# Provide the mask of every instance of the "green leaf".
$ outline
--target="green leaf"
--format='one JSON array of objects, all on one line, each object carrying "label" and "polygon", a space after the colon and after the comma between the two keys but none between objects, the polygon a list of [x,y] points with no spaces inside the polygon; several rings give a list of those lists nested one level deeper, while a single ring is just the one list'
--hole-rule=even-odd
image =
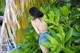
[{"label": "green leaf", "polygon": [[53,45],[48,41],[44,41],[46,42],[42,42],[42,45],[48,48],[49,48]]},{"label": "green leaf", "polygon": [[80,32],[80,25],[76,25],[76,27],[75,27],[78,32]]},{"label": "green leaf", "polygon": [[74,53],[76,52],[72,50],[68,47],[66,47],[65,49],[64,47],[64,52],[67,53]]},{"label": "green leaf", "polygon": [[31,53],[38,53],[39,47],[38,47]]},{"label": "green leaf", "polygon": [[61,49],[61,47],[59,46],[54,46],[56,47],[52,47],[51,50],[52,51],[54,52],[52,53],[59,53]]},{"label": "green leaf", "polygon": [[51,51],[48,53],[56,53],[56,51]]},{"label": "green leaf", "polygon": [[59,47],[53,48],[52,49],[49,53],[60,53],[61,47],[60,49],[60,45]]},{"label": "green leaf", "polygon": [[70,47],[75,50],[73,51],[79,50],[80,52],[80,45],[78,46],[74,46]]},{"label": "green leaf", "polygon": [[68,33],[65,39],[65,43],[72,37],[73,29],[74,28],[70,28]]},{"label": "green leaf", "polygon": [[59,26],[58,29],[59,33],[58,36],[59,36],[62,43],[64,43],[65,35],[64,31],[63,30],[62,26]]},{"label": "green leaf", "polygon": [[51,43],[51,44],[55,45],[59,45],[58,41],[53,37],[47,34],[46,35],[46,36],[49,40]]},{"label": "green leaf", "polygon": [[51,51],[54,51],[58,48],[56,47],[58,46],[55,45],[51,46],[50,50],[51,48]]},{"label": "green leaf", "polygon": [[76,8],[78,9],[79,12],[80,10],[80,8]]},{"label": "green leaf", "polygon": [[80,37],[80,33],[78,32],[77,32],[74,28],[73,33],[72,35],[78,37]]},{"label": "green leaf", "polygon": [[69,10],[67,6],[64,6],[60,8],[61,11],[63,15],[67,17],[69,14]]},{"label": "green leaf", "polygon": [[12,53],[22,53],[23,51],[23,49],[14,49],[14,50],[10,52]]},{"label": "green leaf", "polygon": [[52,11],[50,11],[48,15],[49,17],[49,21],[50,23],[54,23],[54,12]]},{"label": "green leaf", "polygon": [[49,26],[48,25],[48,29],[56,27],[53,25]]},{"label": "green leaf", "polygon": [[57,13],[55,19],[55,24],[58,25],[60,23],[58,23],[60,18],[59,13]]},{"label": "green leaf", "polygon": [[60,39],[57,35],[57,34],[54,30],[50,29],[49,30],[50,32],[55,39],[60,43],[61,43]]},{"label": "green leaf", "polygon": [[28,53],[30,51],[30,47],[28,48],[25,49],[27,50],[24,50],[24,53]]},{"label": "green leaf", "polygon": [[51,14],[51,18],[55,19],[54,18],[54,12],[51,10],[49,13]]},{"label": "green leaf", "polygon": [[80,38],[76,40],[73,42],[80,43]]},{"label": "green leaf", "polygon": [[43,19],[47,22],[49,22],[49,20],[45,14],[43,17]]},{"label": "green leaf", "polygon": [[40,11],[42,11],[45,15],[46,13],[46,9],[42,7],[41,6]]},{"label": "green leaf", "polygon": [[32,53],[35,49],[35,46],[33,49],[32,47],[28,53]]}]

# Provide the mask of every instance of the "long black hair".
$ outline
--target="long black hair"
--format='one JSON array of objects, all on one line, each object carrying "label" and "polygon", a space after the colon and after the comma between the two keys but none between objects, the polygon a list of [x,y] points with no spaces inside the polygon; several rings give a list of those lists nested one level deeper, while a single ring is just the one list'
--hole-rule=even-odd
[{"label": "long black hair", "polygon": [[42,18],[44,15],[41,11],[37,10],[39,9],[35,7],[31,7],[29,10],[30,15],[34,17],[34,19],[37,18]]}]

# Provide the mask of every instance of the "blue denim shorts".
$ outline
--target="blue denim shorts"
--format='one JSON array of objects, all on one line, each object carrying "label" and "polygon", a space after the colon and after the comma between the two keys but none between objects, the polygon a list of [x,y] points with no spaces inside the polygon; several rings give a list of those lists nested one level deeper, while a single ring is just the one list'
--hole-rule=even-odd
[{"label": "blue denim shorts", "polygon": [[47,36],[46,38],[46,34],[51,35],[50,32],[43,32],[45,33],[41,33],[39,38],[39,42],[38,42],[40,46],[42,42],[47,41],[48,41]]}]

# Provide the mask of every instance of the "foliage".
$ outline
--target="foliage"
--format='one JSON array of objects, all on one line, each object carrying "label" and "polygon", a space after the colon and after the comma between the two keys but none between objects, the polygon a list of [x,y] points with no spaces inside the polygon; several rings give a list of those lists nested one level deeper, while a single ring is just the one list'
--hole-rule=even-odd
[{"label": "foliage", "polygon": [[[24,17],[27,17],[28,25],[26,30],[26,33],[25,33],[25,39],[24,39],[24,43],[23,44],[19,44],[23,50],[24,49],[24,53],[35,53],[36,52],[36,53],[39,53],[40,52],[41,53],[41,51],[40,49],[37,42],[38,42],[38,36],[31,25],[30,20],[31,17],[28,17],[28,11],[30,7],[32,7],[32,6],[40,7],[41,5],[43,5],[43,4],[49,4],[49,3],[53,3],[53,2],[50,2],[48,3],[47,1],[50,1],[48,0],[46,1],[46,0],[40,0],[39,2],[38,0],[30,0],[29,2],[28,0],[24,0],[25,2],[24,2],[24,5],[23,5],[24,9],[21,9],[22,6],[20,5],[20,3],[18,2],[19,0],[15,0],[15,3],[18,6],[18,10],[20,13],[23,13],[24,15],[21,14],[19,15],[18,21],[21,27],[22,26],[22,21],[21,21],[21,18],[20,18],[21,16],[20,15],[22,15],[22,18],[24,16]],[[23,34],[24,30],[22,30],[22,27],[21,28],[20,30],[17,30],[16,34],[17,34],[17,40],[16,39],[17,43],[19,43],[21,39],[22,40],[23,39],[22,34]],[[20,11],[20,10],[24,10],[24,11]],[[28,2],[26,3],[26,2]],[[24,26],[26,26],[24,25]],[[19,32],[19,31],[21,31]],[[13,52],[15,51],[15,50]],[[51,0],[52,1],[52,0]],[[24,23],[25,24],[25,23]]]},{"label": "foliage", "polygon": [[[23,44],[19,44],[21,47],[19,49],[11,51],[13,52],[11,53],[21,53],[19,52],[28,53],[41,53],[41,51],[39,47],[37,41],[38,43],[38,33],[37,35],[30,23],[30,18],[32,17],[28,16],[28,11],[31,6],[35,6],[40,7],[40,10],[46,15],[43,17],[44,19],[48,24],[48,28],[50,32],[52,35],[53,36],[46,35],[46,36],[49,40],[49,41],[42,43],[42,44],[50,49],[50,52],[48,53],[72,53],[70,52],[75,53],[79,53],[80,51],[80,4],[75,5],[69,4],[68,5],[66,4],[61,5],[57,3],[59,1],[55,0],[56,1],[52,0],[29,0],[31,1],[24,0],[26,1],[23,6],[20,5],[19,0],[15,0],[16,7],[17,6],[18,6],[17,10],[21,12],[18,13],[22,13],[17,16],[18,18],[19,16],[18,21],[21,27],[21,29],[17,29],[16,33],[18,38],[17,37],[16,41],[18,44],[21,40],[25,39],[24,40]],[[20,11],[22,10],[21,7],[23,7],[24,5],[24,12]],[[26,38],[24,39],[22,35],[26,35],[24,37]],[[27,29],[25,24],[28,24]],[[28,23],[26,23],[26,21],[24,20],[27,20]],[[0,12],[3,12],[3,8],[2,10]],[[27,18],[28,19],[23,19],[26,18],[27,16]],[[25,30],[23,29],[26,29],[26,30],[26,33]],[[3,5],[3,4],[4,3],[0,4]],[[69,0],[64,0],[67,1]],[[26,3],[27,2],[29,3]],[[15,11],[16,13],[16,10]],[[23,14],[25,15],[22,15]]]},{"label": "foliage", "polygon": [[[13,3],[12,5],[13,7],[12,8],[14,10],[14,13],[16,17],[18,22],[19,22],[19,25],[20,25],[20,30],[18,26],[16,26],[16,30],[15,31],[16,31],[16,37],[15,40],[18,45],[20,43],[24,41],[24,36],[25,34],[24,33],[25,33],[25,30],[28,25],[27,24],[30,23],[30,22],[25,21],[26,20],[26,17],[28,19],[29,14],[28,13],[30,7],[35,6],[39,8],[40,6],[44,4],[48,4],[52,2],[47,3],[47,1],[50,1],[48,0],[46,1],[46,0],[40,0],[39,2],[38,0],[14,0],[14,1],[12,1]],[[54,3],[53,1],[52,3]],[[15,5],[17,5],[15,6]],[[52,0],[51,1],[52,1]],[[11,1],[10,2],[11,2]],[[11,7],[11,6],[10,7]],[[12,11],[13,12],[13,11]],[[12,13],[13,14],[13,13]],[[13,17],[13,16],[12,16]],[[30,26],[31,26],[31,25]],[[23,41],[22,40],[23,40]]]},{"label": "foliage", "polygon": [[[78,11],[77,7],[74,7],[74,5],[71,9],[71,7],[67,7],[67,5],[63,5],[62,7],[58,5],[57,7],[53,6],[55,7],[51,6],[50,5],[49,11],[47,10],[43,7],[42,6],[40,10],[43,12],[45,12],[42,10],[48,11],[46,15],[43,17],[48,24],[49,24],[48,28],[50,32],[52,35],[53,36],[50,36],[46,34],[46,36],[49,40],[49,42],[46,42],[42,43],[43,45],[49,48],[50,48],[50,52],[48,53],[61,53],[59,52],[63,53],[61,52],[68,53],[72,53],[70,52],[75,53],[76,53],[80,52],[80,48],[74,49],[73,50],[73,46],[75,48],[80,46],[80,41],[79,43],[80,39],[80,35],[77,34],[80,34],[79,31],[79,27],[80,29],[79,24],[80,26],[80,20],[79,22],[80,18],[80,15],[79,17],[80,12]],[[74,24],[74,19],[76,19],[76,21]],[[78,12],[76,13],[71,13],[73,12]],[[73,9],[74,8],[76,9]]]},{"label": "foliage", "polygon": [[3,15],[4,14],[5,4],[5,0],[0,0],[0,15]]}]

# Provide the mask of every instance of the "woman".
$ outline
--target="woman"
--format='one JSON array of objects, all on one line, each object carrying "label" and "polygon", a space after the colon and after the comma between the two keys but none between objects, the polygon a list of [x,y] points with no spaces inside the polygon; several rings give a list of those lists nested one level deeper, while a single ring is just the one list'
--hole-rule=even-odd
[{"label": "woman", "polygon": [[40,34],[39,40],[39,44],[41,49],[43,53],[47,53],[48,52],[48,48],[44,47],[46,46],[41,45],[41,43],[48,40],[45,35],[48,34],[50,35],[50,33],[49,33],[47,28],[47,24],[43,19],[42,17],[45,15],[37,9],[39,8],[33,7],[32,6],[29,10],[29,12],[32,17],[31,23],[33,27],[38,34]]}]

